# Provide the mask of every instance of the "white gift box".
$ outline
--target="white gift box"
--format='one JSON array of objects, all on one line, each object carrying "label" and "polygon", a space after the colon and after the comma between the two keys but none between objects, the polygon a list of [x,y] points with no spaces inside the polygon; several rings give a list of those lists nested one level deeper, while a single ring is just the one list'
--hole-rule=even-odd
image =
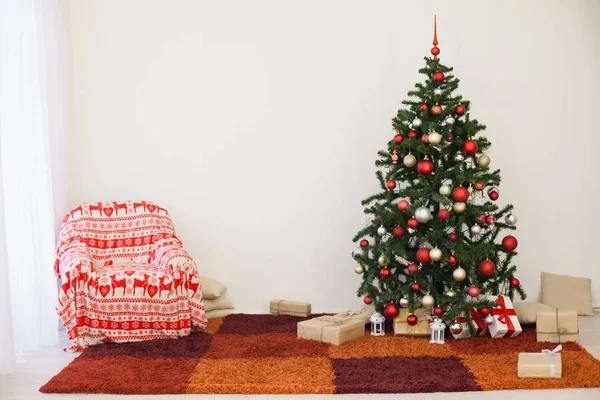
[{"label": "white gift box", "polygon": [[[471,308],[470,314],[476,329],[475,336],[483,336],[486,334],[488,327],[475,308]],[[453,339],[461,339],[468,338],[472,336],[470,332],[469,324],[464,316],[461,316],[454,319],[458,322],[462,324],[463,329],[461,333],[457,334],[452,333]]]},{"label": "white gift box", "polygon": [[496,302],[498,304],[492,310],[492,314],[494,318],[494,323],[489,326],[490,334],[492,338],[506,338],[518,336],[522,331],[522,329],[510,298],[503,296],[489,296],[488,298]]}]

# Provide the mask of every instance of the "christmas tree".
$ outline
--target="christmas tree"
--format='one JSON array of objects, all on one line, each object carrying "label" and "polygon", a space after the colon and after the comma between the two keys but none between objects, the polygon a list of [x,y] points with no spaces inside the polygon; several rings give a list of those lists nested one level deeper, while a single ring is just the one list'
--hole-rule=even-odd
[{"label": "christmas tree", "polygon": [[390,319],[397,317],[401,306],[413,310],[420,306],[430,308],[433,314],[448,323],[458,316],[465,316],[472,329],[470,311],[473,306],[486,315],[494,304],[486,295],[504,294],[512,299],[516,291],[524,299],[525,294],[515,274],[516,268],[512,263],[518,240],[506,230],[514,230],[517,219],[510,204],[501,208],[494,203],[499,197],[500,171],[489,169],[490,157],[485,154],[492,144],[480,133],[487,128],[470,116],[470,103],[456,92],[460,82],[452,73],[453,69],[441,64],[434,20],[433,58],[425,58],[426,66],[418,71],[426,77],[425,82],[417,83],[392,123],[396,133],[385,149],[378,152],[376,176],[383,190],[361,201],[369,222],[353,239],[361,247],[352,254],[359,265],[354,269],[363,279],[357,293]]}]

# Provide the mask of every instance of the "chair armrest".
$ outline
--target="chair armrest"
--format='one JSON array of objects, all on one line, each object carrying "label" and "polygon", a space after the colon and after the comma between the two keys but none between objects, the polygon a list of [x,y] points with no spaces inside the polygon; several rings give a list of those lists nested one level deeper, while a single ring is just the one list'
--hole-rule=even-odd
[{"label": "chair armrest", "polygon": [[151,264],[156,266],[162,270],[168,271],[172,274],[176,270],[187,271],[192,268],[195,270],[195,264],[193,260],[182,246],[181,242],[176,238],[169,238],[158,241],[151,253]]},{"label": "chair armrest", "polygon": [[72,280],[82,274],[89,278],[94,271],[93,262],[92,257],[86,245],[78,242],[60,248],[58,252],[55,264],[55,271],[62,281],[65,282]]}]

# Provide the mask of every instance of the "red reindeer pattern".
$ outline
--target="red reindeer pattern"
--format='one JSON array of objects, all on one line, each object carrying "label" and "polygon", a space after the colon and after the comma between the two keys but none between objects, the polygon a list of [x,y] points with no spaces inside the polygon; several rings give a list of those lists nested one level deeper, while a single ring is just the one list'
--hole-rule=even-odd
[{"label": "red reindeer pattern", "polygon": [[173,283],[173,281],[170,281],[167,283],[164,282],[166,278],[167,277],[160,277],[159,280],[159,298],[161,295],[162,291],[166,291],[170,293]]},{"label": "red reindeer pattern", "polygon": [[88,282],[89,277],[87,272],[83,271],[82,273],[82,270],[83,262],[81,262],[75,266],[75,268],[78,272],[78,278],[79,276],[78,283],[78,284],[82,285],[79,287],[84,287]]},{"label": "red reindeer pattern", "polygon": [[140,207],[142,207],[145,213],[146,211],[146,201],[142,201],[138,203],[135,203],[134,201],[133,206],[134,210],[137,214],[137,209]]},{"label": "red reindeer pattern", "polygon": [[116,279],[116,275],[113,275],[109,278],[111,279],[111,283],[113,294],[114,297],[115,290],[117,287],[121,287],[123,290],[123,295],[125,294],[126,286],[126,278],[119,280]]},{"label": "red reindeer pattern", "polygon": [[102,202],[99,202],[95,205],[89,205],[90,215],[93,215],[93,211],[98,211],[100,216],[102,216],[102,206],[103,206]]},{"label": "red reindeer pattern", "polygon": [[115,201],[112,202],[115,209],[115,214],[118,215],[119,210],[122,209],[126,212],[124,213],[127,214],[127,204],[125,203],[119,203]]},{"label": "red reindeer pattern", "polygon": [[179,294],[182,289],[182,288],[184,281],[183,277],[181,276],[181,272],[178,272],[176,276],[174,274],[173,281],[173,290],[174,288],[176,294]]},{"label": "red reindeer pattern", "polygon": [[88,287],[90,288],[94,288],[95,292],[95,295],[98,291],[98,277],[94,278],[90,278],[88,282]]},{"label": "red reindeer pattern", "polygon": [[79,205],[78,207],[70,211],[71,217],[73,220],[74,218],[74,214],[78,211],[80,212],[80,216],[84,215],[83,214],[83,210],[82,205]]},{"label": "red reindeer pattern", "polygon": [[144,278],[140,279],[134,278],[134,280],[133,289],[135,294],[135,290],[139,287],[143,288],[143,294],[145,297],[148,283],[148,278],[149,280],[150,276],[151,275],[143,274]]},{"label": "red reindeer pattern", "polygon": [[168,211],[166,209],[159,206],[156,206],[157,212],[157,214],[160,214],[161,211],[164,211],[165,215],[168,215]]},{"label": "red reindeer pattern", "polygon": [[189,280],[187,280],[185,285],[187,290],[192,290],[192,296],[195,295],[199,287],[200,283],[198,282],[194,283]]},{"label": "red reindeer pattern", "polygon": [[65,279],[61,285],[61,289],[63,293],[68,293],[68,291],[70,287],[70,275],[69,271],[66,271],[65,274]]}]

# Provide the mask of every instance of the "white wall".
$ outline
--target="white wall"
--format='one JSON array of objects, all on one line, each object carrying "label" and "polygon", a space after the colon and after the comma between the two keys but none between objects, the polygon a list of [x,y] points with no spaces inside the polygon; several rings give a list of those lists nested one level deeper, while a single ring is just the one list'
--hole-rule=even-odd
[{"label": "white wall", "polygon": [[461,82],[460,92],[473,102],[473,115],[488,125],[488,138],[493,142],[492,166],[502,168],[501,203],[513,202],[519,219],[519,276],[534,301],[539,295],[539,273],[545,271],[592,277],[595,304],[600,306],[600,267],[597,255],[600,219],[596,203],[600,193],[597,116],[599,86],[598,1],[505,1],[501,2],[451,1],[420,2],[378,1],[208,1],[90,0],[70,2],[73,107],[68,153],[70,204],[107,199],[150,199],[169,209],[184,243],[196,259],[203,274],[214,276],[229,285],[229,294],[241,312],[266,312],[269,299],[282,298],[312,302],[314,310],[337,310],[359,305],[355,292],[360,279],[353,271],[351,238],[361,227],[361,200],[377,188],[374,176],[376,153],[393,136],[390,121],[416,81],[422,79],[418,73],[431,46],[433,13],[437,13],[442,62],[453,66]]}]

